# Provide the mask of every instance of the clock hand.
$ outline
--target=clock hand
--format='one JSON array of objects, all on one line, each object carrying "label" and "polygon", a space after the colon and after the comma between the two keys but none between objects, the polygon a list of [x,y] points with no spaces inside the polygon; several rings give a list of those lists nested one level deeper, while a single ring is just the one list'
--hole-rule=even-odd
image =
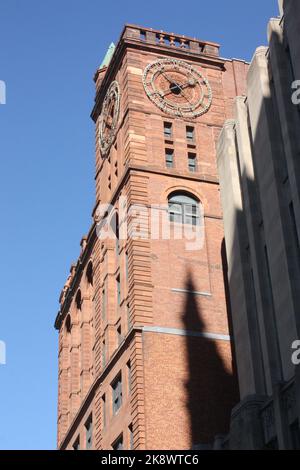
[{"label": "clock hand", "polygon": [[[170,91],[176,94],[178,94],[182,92],[183,86],[181,83],[178,83],[174,80],[172,80],[170,88]],[[176,93],[176,91],[179,91],[179,93]]]},{"label": "clock hand", "polygon": [[168,89],[164,90],[161,92],[160,91],[160,96],[164,97],[169,94],[173,92],[172,91],[169,87]]},{"label": "clock hand", "polygon": [[192,103],[187,96],[186,93],[182,92],[184,91],[182,89],[181,92],[182,95],[191,106],[192,104]]},{"label": "clock hand", "polygon": [[173,87],[172,85],[171,87],[160,92],[159,93],[161,97],[165,97],[167,95],[171,93],[178,88],[181,90],[181,88],[178,84],[173,81],[172,82]]},{"label": "clock hand", "polygon": [[194,80],[188,79],[187,81],[180,85],[182,89],[189,87],[195,87],[196,83]]},{"label": "clock hand", "polygon": [[161,92],[160,93],[162,97],[166,96],[168,94],[172,93],[177,88],[181,90],[183,85],[179,84],[173,80],[170,83],[173,85],[170,88],[166,89]]},{"label": "clock hand", "polygon": [[189,100],[187,96],[183,91],[186,88],[191,86],[195,86],[195,84],[190,82],[192,81],[190,79],[183,83],[178,83],[174,80],[171,79],[164,73],[161,74],[169,81],[172,86],[168,89],[161,92],[160,95],[163,97],[167,96],[169,94],[175,90],[178,89],[182,95],[189,103],[190,104],[192,104],[190,100]]},{"label": "clock hand", "polygon": [[186,94],[183,90],[183,88],[187,88],[185,87],[189,85],[185,84],[186,86],[185,86],[181,84],[177,84],[179,83],[174,82],[179,89],[180,90],[180,94],[184,97],[189,104],[192,105],[192,103],[189,99]]},{"label": "clock hand", "polygon": [[177,82],[173,80],[172,83],[173,83],[173,87],[171,87],[171,89],[174,88],[179,88],[177,89],[182,90],[188,87],[193,86],[195,85],[190,85],[192,84],[188,81],[184,83],[177,83]]},{"label": "clock hand", "polygon": [[174,80],[169,77],[168,76],[166,73],[162,72],[162,74],[171,85],[174,85],[171,88],[171,92],[172,90],[172,88],[177,88],[181,89],[183,87],[191,86],[191,84],[189,80],[184,84],[180,84],[178,83]]},{"label": "clock hand", "polygon": [[168,82],[172,83],[174,82],[175,81],[169,78],[171,77],[167,77],[169,76],[164,72],[162,72],[163,77],[165,77],[167,81],[170,81]]},{"label": "clock hand", "polygon": [[179,90],[183,90],[191,85],[187,84],[189,83],[184,83],[186,84],[180,84],[176,85],[181,89]]}]

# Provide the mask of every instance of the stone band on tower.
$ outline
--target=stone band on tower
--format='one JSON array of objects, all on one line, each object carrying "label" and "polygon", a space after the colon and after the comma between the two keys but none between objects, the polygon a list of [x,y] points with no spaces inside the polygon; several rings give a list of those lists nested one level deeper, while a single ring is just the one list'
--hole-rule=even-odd
[{"label": "stone band on tower", "polygon": [[[245,81],[248,65],[243,61],[221,59],[218,44],[137,26],[126,25],[117,44],[95,75],[96,95],[92,116],[96,131],[96,203],[93,213],[94,221],[88,235],[81,241],[82,250],[77,264],[72,266],[70,276],[60,297],[61,307],[55,323],[59,333],[58,447],[62,449],[172,449],[213,448],[216,436],[229,431],[230,412],[238,399],[233,363],[227,306],[222,213],[220,203],[215,144],[225,120],[231,118],[235,95],[245,93]],[[202,239],[193,243],[192,237],[197,235]]]}]

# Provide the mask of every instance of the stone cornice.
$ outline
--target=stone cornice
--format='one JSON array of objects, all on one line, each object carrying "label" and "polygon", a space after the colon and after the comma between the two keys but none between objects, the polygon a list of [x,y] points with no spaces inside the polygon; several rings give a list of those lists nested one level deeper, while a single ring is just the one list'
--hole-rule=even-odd
[{"label": "stone cornice", "polygon": [[[139,39],[126,35],[126,31],[128,28],[145,30],[154,34],[162,33],[158,31],[131,25],[125,25],[124,29],[118,42],[110,63],[106,70],[102,83],[96,93],[95,104],[91,113],[91,118],[96,122],[108,85],[114,77],[125,52],[128,47],[147,51],[162,54],[166,56],[170,55],[179,59],[201,62],[210,66],[223,69],[226,59],[218,57],[218,55],[196,50],[181,48],[165,44],[159,44],[152,42]],[[180,36],[176,35],[176,37],[183,38],[188,41],[193,41],[198,44],[216,49],[220,48],[218,44],[210,42],[196,40],[185,36]],[[171,33],[164,33],[165,35],[171,36]],[[95,74],[96,79],[100,71]]]}]

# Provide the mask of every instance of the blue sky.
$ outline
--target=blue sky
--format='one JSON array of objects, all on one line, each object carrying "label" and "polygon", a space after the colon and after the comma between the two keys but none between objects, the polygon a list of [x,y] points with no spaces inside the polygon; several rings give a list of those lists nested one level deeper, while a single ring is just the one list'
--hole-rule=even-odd
[{"label": "blue sky", "polygon": [[52,326],[58,309],[58,296],[68,273],[71,262],[78,257],[80,239],[89,228],[94,200],[94,145],[93,124],[89,117],[93,104],[94,92],[93,75],[111,41],[117,41],[124,23],[133,23],[222,43],[221,56],[250,59],[256,46],[266,43],[267,18],[278,15],[277,0],[253,0],[249,3],[238,0],[217,0],[208,2],[203,0],[173,1],[152,0],[147,2],[134,0],[107,2],[92,0],[0,0],[0,79],[7,83],[7,104],[0,107],[0,203],[1,225],[0,239],[1,253],[0,285],[2,300],[0,306],[0,339],[7,344],[7,365],[0,365],[0,449],[54,449],[56,443],[57,381],[57,333]]}]

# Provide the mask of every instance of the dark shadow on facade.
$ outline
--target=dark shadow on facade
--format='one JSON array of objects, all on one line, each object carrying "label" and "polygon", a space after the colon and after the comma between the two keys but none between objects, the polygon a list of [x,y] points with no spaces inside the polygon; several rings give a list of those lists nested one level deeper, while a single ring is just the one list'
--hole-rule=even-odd
[{"label": "dark shadow on facade", "polygon": [[227,341],[211,339],[207,337],[201,337],[203,333],[208,333],[199,307],[199,303],[196,299],[194,286],[191,274],[188,274],[186,285],[187,294],[183,317],[184,326],[187,331],[186,342],[189,377],[186,385],[188,396],[187,406],[190,419],[192,448],[200,448],[211,447],[217,435],[225,435],[229,432],[230,414],[231,410],[239,399],[236,379],[225,367],[221,356],[218,347],[223,348],[223,357],[228,351],[230,355],[230,347]]},{"label": "dark shadow on facade", "polygon": [[[223,142],[222,158],[223,202],[226,241],[231,250],[228,254],[230,269],[229,281],[234,328],[234,340],[239,371],[239,380],[242,400],[232,413],[230,440],[230,448],[247,450],[270,449],[290,450],[300,448],[300,411],[299,401],[300,381],[298,367],[293,365],[291,359],[291,343],[300,336],[299,295],[300,266],[299,261],[299,207],[298,203],[300,166],[299,161],[299,113],[291,98],[291,86],[296,76],[295,72],[298,62],[294,60],[293,50],[297,44],[289,41],[289,26],[292,36],[298,16],[293,15],[297,2],[293,0],[288,0],[284,3],[289,9],[280,27],[275,28],[275,20],[271,21],[268,52],[261,49],[257,51],[250,69],[247,99],[238,98],[236,123],[227,123],[229,131]],[[240,201],[242,207],[231,212],[228,207],[240,207]]]},{"label": "dark shadow on facade", "polygon": [[231,342],[230,343],[231,347],[232,367],[233,375],[238,387],[237,369],[236,358],[235,343],[234,343],[232,315],[230,297],[229,283],[228,274],[228,266],[225,240],[223,238],[221,248],[221,255],[222,265],[223,277],[225,296],[226,305],[228,322],[229,334],[231,338]]}]

